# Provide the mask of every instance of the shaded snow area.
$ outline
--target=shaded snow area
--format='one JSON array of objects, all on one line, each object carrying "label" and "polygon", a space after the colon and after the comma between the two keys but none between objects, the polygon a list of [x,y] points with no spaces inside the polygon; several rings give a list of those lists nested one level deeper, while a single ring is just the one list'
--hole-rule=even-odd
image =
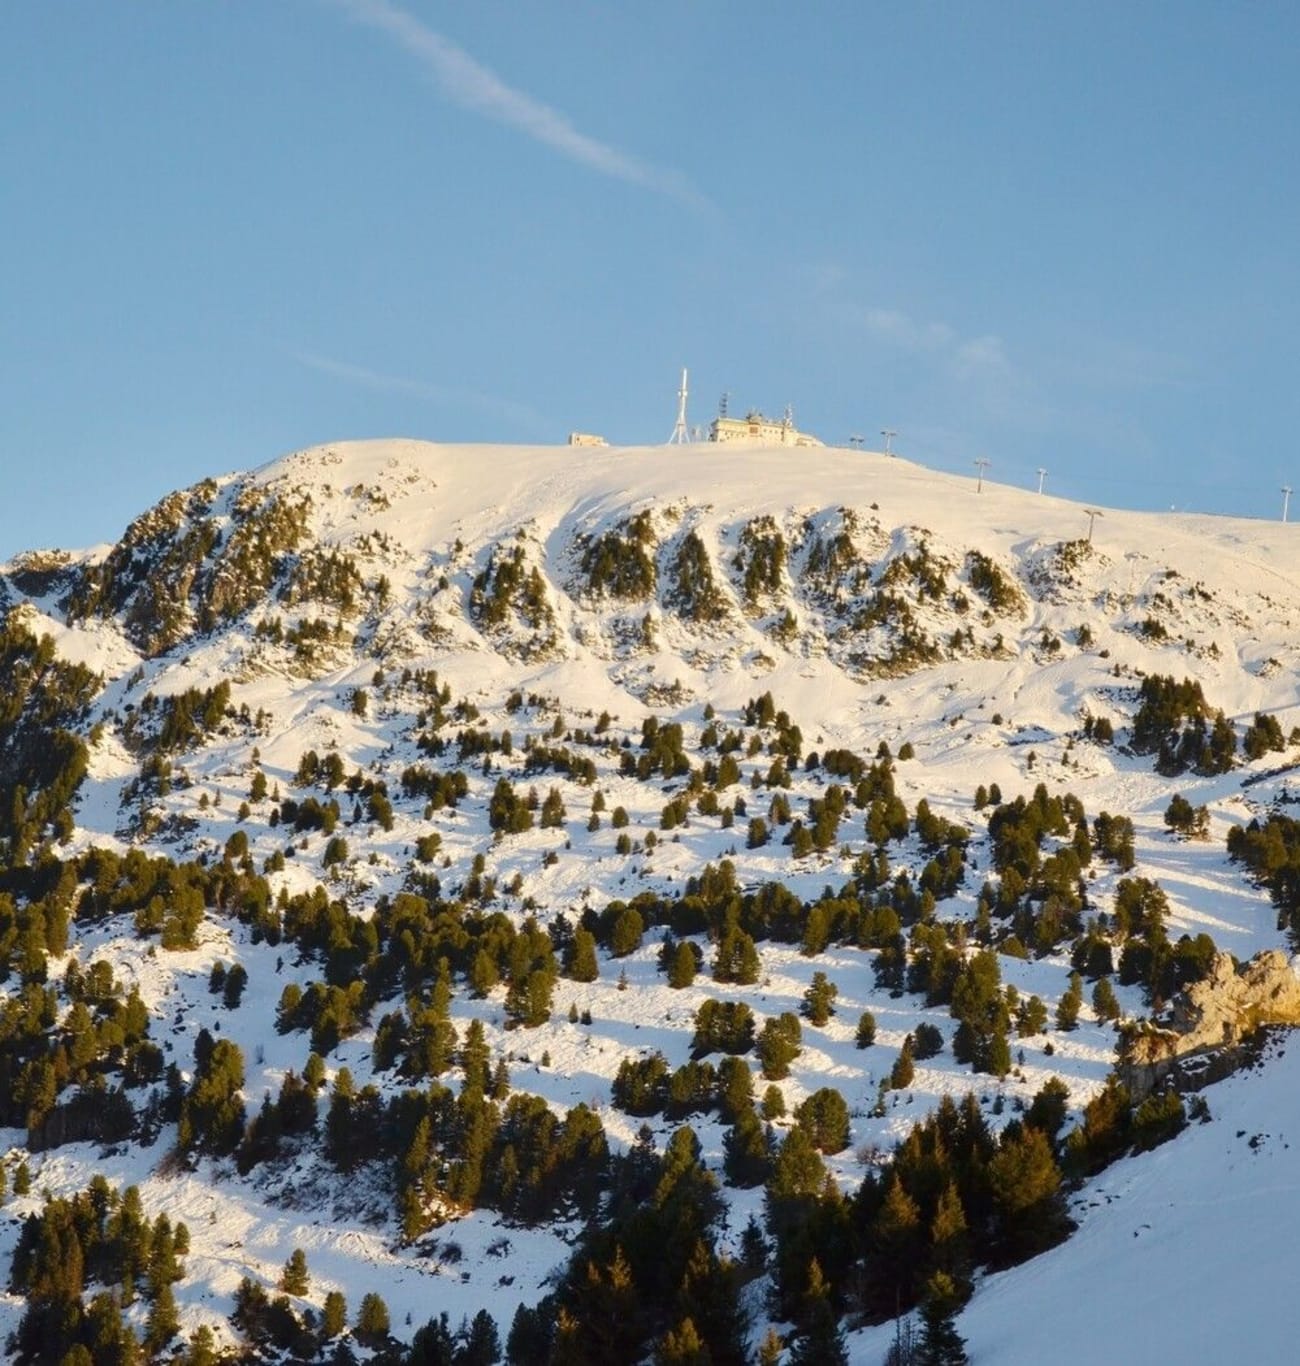
[{"label": "shaded snow area", "polygon": [[[1230,1078],[1206,1091],[1212,1119],[1192,1126],[1175,1140],[1143,1156],[1122,1160],[1086,1186],[1071,1205],[1079,1226],[1068,1242],[1013,1270],[986,1278],[957,1322],[973,1362],[1033,1366],[1052,1361],[1098,1366],[1119,1361],[1249,1362],[1269,1366],[1295,1362],[1300,1341],[1300,1302],[1294,1292],[1294,1251],[1300,1192],[1300,1042],[1286,1035],[1273,1040],[1256,1069]],[[851,1337],[853,1366],[878,1366],[894,1338],[892,1325]]]},{"label": "shaded snow area", "polygon": [[[675,899],[708,866],[730,861],[742,892],[779,881],[806,904],[848,887],[877,848],[852,802],[832,841],[796,856],[772,810],[777,797],[805,823],[833,780],[811,753],[893,757],[893,783],[910,816],[920,802],[967,834],[960,885],[934,909],[973,950],[980,888],[998,882],[982,788],[1029,799],[1037,787],[1133,822],[1132,868],[1094,856],[1082,873],[1087,919],[1111,915],[1123,876],[1153,879],[1168,897],[1168,938],[1206,934],[1240,960],[1290,943],[1269,896],[1227,854],[1228,832],[1300,801],[1300,529],[1277,524],[1108,510],[1092,529],[1081,506],[858,451],[723,448],[553,449],[378,441],[320,447],[179,495],[134,525],[126,548],[0,566],[0,605],[103,683],[77,725],[90,754],[62,858],[100,847],[215,865],[243,840],[273,899],[321,890],[359,917],[436,877],[443,896],[544,926],[647,893]],[[558,1115],[585,1103],[621,1154],[647,1122],[660,1150],[679,1123],[630,1117],[612,1105],[611,1085],[624,1059],[661,1052],[672,1070],[689,1061],[696,1011],[707,1000],[747,1002],[758,1022],[799,1008],[817,972],[839,989],[828,1022],[803,1021],[803,1046],[781,1088],[788,1111],[823,1086],[840,1090],[850,1111],[850,1142],[825,1163],[848,1193],[944,1098],[974,1092],[992,1130],[1021,1114],[1051,1076],[1067,1082],[1071,1124],[1114,1069],[1119,1030],[1094,1012],[1089,981],[1075,1030],[1054,1023],[1071,971],[1069,940],[999,959],[1002,984],[1045,1004],[1049,1027],[1010,1039],[1012,1070],[1001,1080],[954,1061],[949,1009],[877,984],[875,948],[759,940],[759,980],[747,986],[712,981],[715,944],[695,933],[704,968],[689,987],[669,987],[656,926],[625,956],[600,949],[596,981],[558,980],[549,1021],[510,1028],[503,984],[478,997],[458,978],[450,1013],[460,1039],[475,1020],[515,1091],[542,1097]],[[1300,1201],[1300,1045],[1279,1031],[1256,1066],[1205,1090],[1211,1116],[1150,1153],[1117,1162],[1070,1197],[1077,1230],[1064,1244],[1012,1270],[982,1277],[957,1323],[975,1363],[1162,1361],[1284,1363],[1300,1357],[1300,1299],[1289,1290]],[[309,1144],[240,1176],[230,1158],[176,1161],[174,1122],[148,1147],[75,1143],[28,1155],[24,1130],[0,1130],[8,1177],[29,1156],[33,1191],[0,1205],[0,1269],[7,1271],[23,1216],[103,1173],[115,1186],[139,1185],[146,1213],[185,1222],[192,1243],[176,1293],[184,1333],[206,1322],[230,1345],[227,1321],[241,1277],[274,1286],[293,1249],[306,1252],[316,1310],[330,1290],[384,1296],[398,1338],[445,1310],[453,1325],[487,1308],[505,1337],[516,1309],[545,1296],[582,1230],[578,1218],[528,1229],[481,1208],[404,1244],[388,1168],[341,1175]],[[189,1081],[201,1030],[242,1049],[248,1116],[308,1061],[308,1032],[276,1029],[282,992],[322,980],[322,958],[258,940],[231,909],[207,906],[192,947],[170,951],[126,915],[73,925],[68,953],[51,960],[50,979],[102,959],[146,1003],[152,1039]],[[1194,680],[1240,739],[1260,713],[1276,719],[1283,743],[1222,772],[1163,775],[1129,743],[1144,676]],[[636,773],[649,724],[678,725],[691,766],[733,757],[739,773],[708,810],[683,772]],[[325,1059],[327,1088],[344,1068],[389,1099],[407,1084],[372,1061],[378,1020],[407,1004],[399,985]],[[166,698],[229,684],[227,713],[146,772]],[[499,779],[563,802],[559,820],[512,834],[491,829],[490,804]],[[925,1022],[945,1040],[904,1089],[882,1091],[907,1037]],[[744,712],[767,693],[802,736],[800,757],[774,776],[777,733]],[[737,1257],[749,1216],[763,1217],[762,1189],[722,1188],[728,1210],[719,1249]],[[465,774],[465,796],[437,809],[401,783],[412,766]],[[340,848],[320,829],[279,824],[280,804],[338,799]],[[914,826],[887,844],[889,873],[917,885],[931,856]],[[851,1362],[881,1363],[896,1330],[891,1323],[848,1333]],[[1203,839],[1173,833],[1164,816],[1176,792],[1203,813]],[[721,1178],[724,1125],[695,1114],[704,1162]],[[214,965],[247,971],[237,1009],[208,987]],[[594,781],[529,756],[561,746],[593,764]],[[384,784],[392,805],[390,829],[365,808],[360,779]],[[358,783],[298,778],[309,751]],[[1141,986],[1115,981],[1124,1018],[1149,1014]],[[755,1347],[767,1326],[762,1276],[748,1290]],[[22,1317],[19,1297],[0,1292],[0,1343]],[[855,1028],[867,1010],[876,1020],[875,1042],[859,1048]],[[751,818],[771,821],[771,840],[750,844]],[[0,984],[0,1005],[17,999],[17,977]]]}]

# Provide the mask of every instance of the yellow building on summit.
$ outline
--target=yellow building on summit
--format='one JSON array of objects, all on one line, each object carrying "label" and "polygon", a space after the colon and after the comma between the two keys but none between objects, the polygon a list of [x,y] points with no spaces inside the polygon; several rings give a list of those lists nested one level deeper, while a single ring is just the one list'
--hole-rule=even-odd
[{"label": "yellow building on summit", "polygon": [[795,429],[791,410],[788,406],[782,419],[769,418],[753,409],[743,418],[734,418],[722,413],[710,423],[709,440],[716,443],[735,442],[746,442],[754,444],[805,447],[819,447],[824,444],[819,438]]}]

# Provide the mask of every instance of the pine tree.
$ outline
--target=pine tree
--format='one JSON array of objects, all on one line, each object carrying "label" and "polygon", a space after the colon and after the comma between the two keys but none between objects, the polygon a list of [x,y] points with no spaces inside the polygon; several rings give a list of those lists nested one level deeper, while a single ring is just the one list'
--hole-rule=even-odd
[{"label": "pine tree", "polygon": [[244,1066],[242,1052],[233,1042],[223,1039],[211,1045],[210,1051],[196,1046],[196,1076],[190,1091],[183,1101],[177,1138],[182,1149],[225,1154],[233,1151],[243,1134],[245,1113],[239,1093],[244,1083]]},{"label": "pine tree", "polygon": [[839,992],[835,984],[829,981],[824,972],[818,971],[813,974],[812,982],[802,998],[802,1012],[813,1025],[819,1027],[825,1025],[834,1013],[833,1003]]},{"label": "pine tree", "polygon": [[745,1059],[735,1054],[722,1057],[717,1066],[713,1087],[713,1097],[717,1105],[720,1118],[724,1124],[733,1124],[740,1113],[754,1107],[753,1075]]},{"label": "pine tree", "polygon": [[987,1176],[993,1203],[996,1258],[1004,1265],[1024,1259],[1056,1244],[1068,1233],[1070,1226],[1061,1189],[1061,1174],[1047,1136],[1035,1127],[1008,1126],[997,1152],[988,1163]]},{"label": "pine tree", "polygon": [[917,1357],[918,1366],[966,1366],[968,1359],[964,1343],[955,1327],[954,1320],[961,1303],[961,1296],[951,1277],[942,1271],[936,1271],[927,1282],[921,1305],[922,1330]]},{"label": "pine tree", "polygon": [[930,1229],[930,1264],[934,1272],[942,1272],[951,1280],[960,1304],[970,1295],[970,1234],[960,1194],[955,1181],[950,1181],[940,1195]]},{"label": "pine tree", "polygon": [[697,962],[693,946],[688,941],[682,941],[676,945],[670,962],[668,974],[668,984],[671,988],[678,989],[689,987],[693,984],[697,970]]},{"label": "pine tree", "polygon": [[805,1323],[804,1331],[797,1337],[787,1360],[789,1366],[848,1366],[847,1344],[842,1329],[837,1321],[831,1300],[829,1288],[825,1283],[818,1261],[813,1257],[809,1267],[809,1286],[806,1298]]},{"label": "pine tree", "polygon": [[159,1353],[180,1329],[179,1313],[170,1284],[164,1284],[156,1295],[150,1308],[145,1327],[145,1342],[151,1352]]},{"label": "pine tree", "polygon": [[890,1084],[892,1089],[901,1090],[911,1086],[914,1076],[913,1045],[913,1036],[909,1033],[904,1039],[899,1055],[891,1069]]},{"label": "pine tree", "polygon": [[749,1188],[762,1184],[770,1171],[772,1159],[770,1137],[752,1107],[741,1111],[723,1137],[723,1170],[728,1183],[736,1187]]},{"label": "pine tree", "polygon": [[1082,1002],[1082,979],[1077,972],[1071,973],[1069,987],[1058,1000],[1056,1015],[1057,1027],[1063,1031],[1072,1031],[1077,1025],[1079,1013]]},{"label": "pine tree", "polygon": [[836,1154],[848,1145],[851,1123],[848,1108],[841,1094],[833,1088],[823,1087],[807,1097],[795,1110],[796,1123],[808,1132],[814,1144],[824,1154]]},{"label": "pine tree", "polygon": [[767,1018],[757,1040],[757,1050],[764,1076],[770,1080],[781,1080],[789,1075],[790,1065],[798,1055],[802,1040],[802,1030],[797,1016],[790,1012],[782,1012],[779,1016]]},{"label": "pine tree", "polygon": [[985,1064],[982,1069],[992,1075],[1000,1078],[1005,1077],[1011,1069],[1012,1061],[1006,1033],[999,1029],[994,1031],[988,1036],[981,1061]]},{"label": "pine tree", "polygon": [[399,1218],[403,1241],[412,1243],[429,1228],[431,1222],[425,1206],[429,1191],[432,1150],[432,1132],[429,1117],[425,1115],[418,1121],[410,1143],[401,1161],[397,1174]]},{"label": "pine tree", "polygon": [[588,930],[580,927],[575,930],[567,957],[567,975],[573,980],[581,982],[591,982],[598,978],[599,972],[595,936]]},{"label": "pine tree", "polygon": [[487,1094],[491,1084],[490,1063],[490,1052],[486,1041],[482,1021],[475,1019],[468,1025],[460,1056],[460,1063],[464,1076],[464,1088],[483,1096]]},{"label": "pine tree", "polygon": [[884,1199],[867,1232],[867,1261],[870,1274],[870,1289],[876,1310],[894,1313],[900,1304],[912,1304],[925,1251],[926,1237],[917,1203],[907,1191],[896,1173],[891,1172],[886,1181]]},{"label": "pine tree", "polygon": [[346,1300],[341,1291],[331,1290],[326,1295],[323,1307],[321,1323],[321,1336],[327,1340],[337,1337],[346,1330],[347,1309]]},{"label": "pine tree", "polygon": [[701,1358],[705,1363],[740,1363],[746,1359],[747,1318],[741,1306],[739,1277],[733,1263],[720,1259],[710,1241],[704,1236],[697,1236],[686,1265],[677,1296],[676,1311],[683,1322],[690,1322],[700,1340]]},{"label": "pine tree", "polygon": [[778,1366],[786,1344],[774,1328],[769,1327],[768,1331],[760,1345],[757,1361],[759,1366]]},{"label": "pine tree", "polygon": [[279,1289],[289,1295],[301,1297],[309,1294],[310,1278],[305,1253],[299,1248],[295,1248],[283,1267],[279,1282]]},{"label": "pine tree", "polygon": [[1100,1020],[1108,1022],[1120,1018],[1121,1010],[1115,991],[1109,979],[1104,976],[1098,980],[1094,989],[1092,1001],[1094,1011]]},{"label": "pine tree", "polygon": [[501,1348],[499,1333],[495,1321],[486,1309],[480,1309],[467,1327],[463,1326],[459,1335],[460,1340],[456,1357],[456,1366],[492,1366],[500,1360]]},{"label": "pine tree", "polygon": [[387,1305],[377,1293],[369,1292],[363,1298],[360,1305],[356,1322],[356,1336],[363,1344],[377,1347],[381,1345],[390,1332],[390,1317]]},{"label": "pine tree", "polygon": [[197,1327],[191,1335],[185,1352],[181,1359],[181,1366],[217,1366],[218,1358],[215,1335],[209,1325],[203,1324]]}]

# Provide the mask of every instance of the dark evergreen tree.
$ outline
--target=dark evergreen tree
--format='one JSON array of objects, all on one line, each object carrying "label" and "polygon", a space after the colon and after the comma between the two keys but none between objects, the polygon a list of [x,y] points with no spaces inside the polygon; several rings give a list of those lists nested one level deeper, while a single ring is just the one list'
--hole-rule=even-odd
[{"label": "dark evergreen tree", "polygon": [[580,927],[575,930],[566,959],[566,975],[575,981],[584,982],[595,981],[599,975],[596,940],[594,935],[584,928]]},{"label": "dark evergreen tree", "polygon": [[779,1016],[767,1018],[757,1040],[757,1049],[764,1076],[770,1080],[781,1080],[789,1075],[790,1065],[798,1055],[802,1041],[802,1030],[797,1016],[790,1012],[782,1012]]},{"label": "dark evergreen tree", "polygon": [[848,1366],[847,1344],[833,1307],[830,1291],[823,1278],[818,1262],[814,1257],[810,1266],[809,1284],[803,1313],[804,1329],[795,1339],[787,1359],[788,1366]]},{"label": "dark evergreen tree", "polygon": [[851,1128],[848,1107],[840,1092],[832,1088],[821,1088],[805,1099],[795,1110],[795,1123],[807,1131],[817,1150],[829,1155],[840,1152],[847,1146]]},{"label": "dark evergreen tree", "polygon": [[355,1328],[355,1333],[358,1340],[365,1345],[377,1348],[383,1345],[388,1337],[391,1325],[388,1307],[380,1295],[370,1291],[363,1297],[358,1312]]},{"label": "dark evergreen tree", "polygon": [[922,1329],[916,1357],[917,1366],[966,1366],[968,1359],[964,1342],[956,1329],[954,1320],[962,1302],[962,1297],[952,1278],[942,1270],[937,1270],[927,1281],[921,1303]]},{"label": "dark evergreen tree", "polygon": [[295,1248],[282,1269],[278,1288],[288,1295],[302,1297],[308,1294],[310,1286],[310,1277],[305,1253],[299,1248]]},{"label": "dark evergreen tree", "polygon": [[910,1032],[905,1037],[898,1056],[893,1065],[890,1076],[890,1088],[898,1090],[906,1089],[912,1084],[915,1070],[914,1066],[913,1037]]},{"label": "dark evergreen tree", "polygon": [[1040,1129],[1016,1126],[1005,1131],[997,1152],[990,1161],[987,1170],[994,1222],[993,1263],[1010,1265],[1051,1247],[1064,1238],[1071,1228],[1061,1188],[1061,1174],[1047,1137]]},{"label": "dark evergreen tree", "polygon": [[744,1189],[760,1185],[766,1180],[771,1168],[772,1147],[770,1134],[751,1107],[741,1111],[723,1137],[723,1168],[727,1183]]},{"label": "dark evergreen tree", "polygon": [[223,1039],[211,1045],[211,1050],[196,1048],[196,1075],[190,1091],[182,1103],[178,1136],[179,1145],[183,1150],[205,1152],[221,1155],[233,1152],[243,1134],[245,1111],[240,1092],[244,1082],[243,1054],[233,1042]]},{"label": "dark evergreen tree", "polygon": [[698,968],[696,952],[692,944],[683,940],[674,947],[668,971],[668,985],[676,989],[686,988],[693,984]]},{"label": "dark evergreen tree", "polygon": [[809,986],[802,999],[801,1013],[815,1026],[824,1026],[834,1013],[833,1003],[839,992],[835,984],[829,981],[824,972],[816,971]]}]

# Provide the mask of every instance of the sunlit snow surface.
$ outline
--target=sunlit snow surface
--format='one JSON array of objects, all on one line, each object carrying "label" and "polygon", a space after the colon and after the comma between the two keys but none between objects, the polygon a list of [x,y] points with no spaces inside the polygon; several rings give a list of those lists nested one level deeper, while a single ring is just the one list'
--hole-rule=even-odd
[{"label": "sunlit snow surface", "polygon": [[[361,911],[400,888],[416,835],[438,829],[456,882],[480,849],[502,888],[519,873],[543,920],[648,889],[677,890],[707,862],[731,856],[743,886],[779,878],[807,898],[847,880],[851,861],[832,854],[794,862],[779,841],[749,852],[743,832],[695,815],[648,857],[618,857],[611,826],[587,832],[590,790],[546,772],[522,781],[564,792],[567,826],[491,841],[484,816],[491,780],[472,770],[470,800],[429,820],[398,792],[401,769],[416,760],[411,700],[381,704],[374,669],[430,668],[480,710],[490,731],[514,730],[516,755],[495,765],[520,781],[522,736],[545,733],[554,715],[506,712],[511,689],[557,699],[567,724],[588,727],[603,710],[636,745],[645,715],[683,722],[692,752],[707,701],[733,727],[746,701],[768,690],[803,731],[805,751],[913,743],[917,756],[896,768],[900,794],[974,830],[966,885],[939,913],[970,917],[990,856],[971,798],[977,785],[998,782],[1006,799],[1045,784],[1135,822],[1139,874],[1158,879],[1171,899],[1170,933],[1207,933],[1240,958],[1282,942],[1271,905],[1225,857],[1225,833],[1284,796],[1295,748],[1216,778],[1161,779],[1145,759],[1077,739],[1084,712],[1112,720],[1122,740],[1141,672],[1195,677],[1241,729],[1259,709],[1275,712],[1285,734],[1300,721],[1300,529],[1275,523],[1109,511],[1095,522],[1093,548],[1071,577],[1045,573],[1057,545],[1087,536],[1084,509],[1060,499],[944,475],[865,451],[459,447],[396,440],[320,447],[223,482],[222,508],[242,481],[311,492],[311,534],[358,557],[365,578],[388,577],[392,604],[316,677],[306,678],[253,638],[251,618],[144,662],[115,622],[65,625],[54,594],[20,610],[64,652],[107,676],[97,716],[155,694],[232,679],[235,703],[270,716],[264,734],[220,739],[179,759],[192,781],[166,798],[166,811],[199,821],[194,836],[154,846],[179,858],[224,846],[248,789],[254,743],[269,782],[289,793],[300,756],[312,748],[387,779],[397,815],[393,831],[346,826],[352,862],[332,891]],[[1029,1265],[984,1281],[959,1323],[976,1361],[1292,1361],[1297,1316],[1288,1249],[1300,1215],[1290,1150],[1297,1063],[1287,1054],[1209,1091],[1213,1121],[1152,1154],[1114,1166],[1080,1195],[1073,1239]],[[1113,1060],[1114,1032],[1085,1010],[1079,1030],[1011,1041],[1019,1072],[1000,1085],[956,1066],[945,1048],[877,1120],[867,1114],[905,1036],[924,1017],[952,1035],[948,1014],[875,989],[870,954],[838,946],[811,960],[792,946],[763,943],[759,986],[667,988],[653,931],[630,959],[603,959],[597,983],[558,983],[553,1021],[536,1031],[504,1031],[501,990],[482,1002],[457,994],[454,1020],[482,1019],[492,1051],[509,1055],[512,1085],[561,1106],[596,1105],[615,1148],[630,1143],[640,1122],[609,1107],[609,1085],[623,1056],[659,1048],[674,1068],[688,1058],[693,1013],[703,999],[744,997],[761,1017],[795,1008],[815,969],[839,985],[838,1013],[823,1029],[804,1024],[804,1049],[783,1089],[789,1107],[824,1084],[841,1088],[853,1114],[852,1144],[830,1164],[847,1187],[943,1094],[977,1090],[1008,1117],[1054,1072],[1068,1080],[1077,1107],[1101,1084]],[[35,1192],[0,1211],[0,1262],[7,1264],[21,1214],[103,1172],[189,1226],[193,1245],[177,1295],[186,1325],[223,1320],[244,1273],[272,1283],[295,1245],[307,1251],[314,1304],[338,1287],[354,1307],[370,1289],[384,1295],[399,1335],[446,1309],[453,1323],[485,1306],[506,1332],[517,1303],[537,1301],[577,1229],[510,1229],[482,1210],[437,1232],[429,1257],[398,1246],[384,1180],[342,1180],[306,1153],[294,1166],[237,1177],[228,1163],[169,1175],[167,1130],[155,1149],[107,1152],[76,1144],[33,1159]],[[744,523],[771,514],[792,546],[847,507],[881,529],[876,559],[922,540],[958,574],[969,549],[980,550],[1029,589],[1019,610],[987,627],[1006,634],[996,657],[953,659],[899,678],[848,668],[831,619],[796,586],[797,562],[761,612],[745,609],[729,561]],[[107,956],[121,979],[138,983],[169,1059],[188,1069],[199,1028],[219,1029],[244,1049],[249,1112],[307,1057],[307,1035],[275,1033],[275,1006],[286,983],[320,976],[291,949],[249,944],[244,928],[211,915],[195,952],[168,954],[134,938],[129,921],[81,934],[79,957]],[[694,528],[708,547],[729,610],[718,628],[694,627],[662,606],[590,600],[577,583],[577,542],[648,508],[665,543]],[[466,609],[473,581],[496,543],[523,544],[542,572],[555,623],[555,649],[531,661],[474,625]],[[121,789],[137,770],[110,723],[93,753],[72,847],[125,844]],[[598,786],[629,813],[634,837],[656,828],[668,785],[622,778],[603,761]],[[1066,959],[1002,960],[1003,979],[1053,1005],[1066,986]],[[1211,811],[1210,840],[1175,841],[1161,819],[1173,790]],[[212,963],[238,958],[250,974],[242,1008],[230,1013],[206,989]],[[326,879],[316,834],[271,884],[303,891]],[[347,1039],[327,1062],[368,1082],[373,1028]],[[245,825],[256,864],[286,844],[260,811]],[[893,1332],[888,1327],[850,1336],[854,1362],[880,1361]],[[761,1204],[761,1192],[730,1192],[729,1245]],[[628,649],[619,619],[653,613],[654,647]],[[1095,862],[1088,897],[1106,910],[1118,874]],[[799,771],[790,795],[796,814],[826,780]],[[856,1050],[853,1028],[865,1008],[878,1018],[877,1044]],[[696,1120],[708,1161],[720,1165],[722,1126]],[[787,648],[769,628],[787,606],[799,629]],[[1168,625],[1168,640],[1146,640],[1136,627],[1149,615]],[[20,1304],[0,1295],[0,1335],[16,1324]],[[853,855],[866,845],[856,815],[842,827]],[[364,719],[348,706],[356,686],[371,689]],[[592,1027],[567,1023],[569,1004],[592,1011]],[[921,867],[914,840],[891,861]],[[1136,990],[1119,989],[1126,1011],[1142,1010]]]}]

